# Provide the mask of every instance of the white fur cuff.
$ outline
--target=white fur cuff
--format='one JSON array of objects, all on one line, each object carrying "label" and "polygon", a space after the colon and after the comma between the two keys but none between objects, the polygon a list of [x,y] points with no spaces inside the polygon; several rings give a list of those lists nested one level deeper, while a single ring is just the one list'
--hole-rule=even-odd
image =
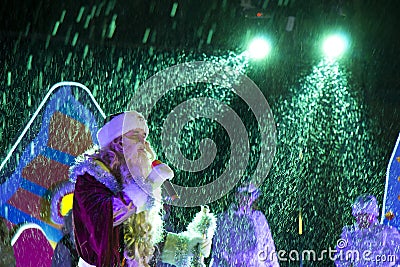
[{"label": "white fur cuff", "polygon": [[[151,208],[154,204],[154,198],[153,198],[146,192],[135,183],[130,183],[132,184],[125,185],[123,191],[129,198],[136,207],[136,213],[138,213],[142,211],[151,209]],[[152,191],[148,191],[149,193]]]}]

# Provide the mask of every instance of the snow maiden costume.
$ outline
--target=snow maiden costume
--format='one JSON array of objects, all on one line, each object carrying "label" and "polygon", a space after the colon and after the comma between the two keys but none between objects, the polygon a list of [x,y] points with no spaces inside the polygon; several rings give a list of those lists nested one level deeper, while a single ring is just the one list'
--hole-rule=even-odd
[{"label": "snow maiden costume", "polygon": [[252,208],[253,203],[259,196],[261,192],[251,183],[246,186],[239,188],[236,197],[238,201],[237,205],[231,205],[229,210],[218,216],[217,227],[213,241],[212,260],[212,267],[229,267],[234,266],[241,267],[245,266],[250,267],[279,267],[279,264],[273,238],[266,218],[262,212]]},{"label": "snow maiden costume", "polygon": [[370,195],[363,195],[356,198],[355,202],[352,209],[352,214],[358,222],[353,225],[344,227],[341,236],[340,243],[339,240],[336,249],[336,254],[335,265],[342,267],[346,266],[363,267],[388,266],[400,266],[400,235],[397,229],[391,226],[379,224],[377,219],[379,214],[378,206],[375,197]]},{"label": "snow maiden costume", "polygon": [[[156,262],[161,261],[178,266],[184,266],[193,253],[197,245],[203,242],[203,238],[193,233],[166,234],[165,242],[161,242],[163,238],[162,223],[160,212],[162,204],[147,193],[147,189],[154,193],[166,179],[172,178],[174,172],[166,165],[162,163],[154,179],[154,168],[147,177],[154,182],[144,190],[145,183],[140,186],[132,179],[126,182],[129,171],[117,172],[110,167],[110,162],[103,162],[99,156],[99,150],[81,156],[70,170],[70,180],[75,183],[75,189],[73,203],[73,212],[74,230],[77,249],[80,259],[79,266],[113,267],[118,266],[155,266]],[[147,125],[142,115],[134,111],[130,111],[116,115],[100,129],[97,135],[101,149],[107,148],[113,142],[124,134],[135,129],[143,129],[147,136],[148,130]],[[203,255],[209,254],[210,246],[203,250]]]}]

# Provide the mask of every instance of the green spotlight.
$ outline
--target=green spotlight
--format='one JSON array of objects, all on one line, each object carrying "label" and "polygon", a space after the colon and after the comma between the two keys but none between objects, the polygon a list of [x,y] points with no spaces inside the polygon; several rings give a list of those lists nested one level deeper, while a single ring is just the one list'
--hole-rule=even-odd
[{"label": "green spotlight", "polygon": [[330,36],[326,39],[325,40],[323,44],[323,51],[325,55],[329,58],[337,58],[341,56],[345,51],[347,47],[347,41],[345,37],[341,35],[337,34]]},{"label": "green spotlight", "polygon": [[255,38],[255,40],[254,38],[248,47],[247,52],[250,58],[257,59],[262,59],[266,57],[270,52],[271,50],[271,46],[270,42],[263,38],[259,37]]}]

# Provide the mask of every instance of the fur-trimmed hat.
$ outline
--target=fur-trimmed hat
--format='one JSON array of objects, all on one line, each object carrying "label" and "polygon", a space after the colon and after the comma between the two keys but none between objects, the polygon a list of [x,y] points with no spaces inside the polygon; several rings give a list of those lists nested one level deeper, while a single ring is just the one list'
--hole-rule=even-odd
[{"label": "fur-trimmed hat", "polygon": [[141,129],[145,131],[147,137],[149,131],[148,128],[147,123],[143,115],[138,112],[134,111],[126,111],[109,117],[111,118],[104,125],[97,133],[97,137],[100,147],[102,148],[108,145],[116,138],[132,130],[137,129]]},{"label": "fur-trimmed hat", "polygon": [[247,195],[250,196],[253,200],[257,199],[260,195],[260,190],[252,183],[248,183],[243,186],[238,188],[237,190],[239,194],[243,195]]}]

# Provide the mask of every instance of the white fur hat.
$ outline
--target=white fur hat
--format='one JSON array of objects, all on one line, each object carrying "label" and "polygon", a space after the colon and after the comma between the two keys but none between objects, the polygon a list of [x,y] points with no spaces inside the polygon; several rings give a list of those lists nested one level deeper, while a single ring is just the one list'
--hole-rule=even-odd
[{"label": "white fur hat", "polygon": [[134,111],[126,111],[122,113],[117,115],[113,116],[110,121],[106,122],[102,128],[97,132],[97,137],[100,147],[102,148],[106,146],[111,143],[114,139],[132,130],[136,129],[140,129],[144,130],[147,136],[149,131],[148,128],[147,123],[143,115],[138,112]]}]

